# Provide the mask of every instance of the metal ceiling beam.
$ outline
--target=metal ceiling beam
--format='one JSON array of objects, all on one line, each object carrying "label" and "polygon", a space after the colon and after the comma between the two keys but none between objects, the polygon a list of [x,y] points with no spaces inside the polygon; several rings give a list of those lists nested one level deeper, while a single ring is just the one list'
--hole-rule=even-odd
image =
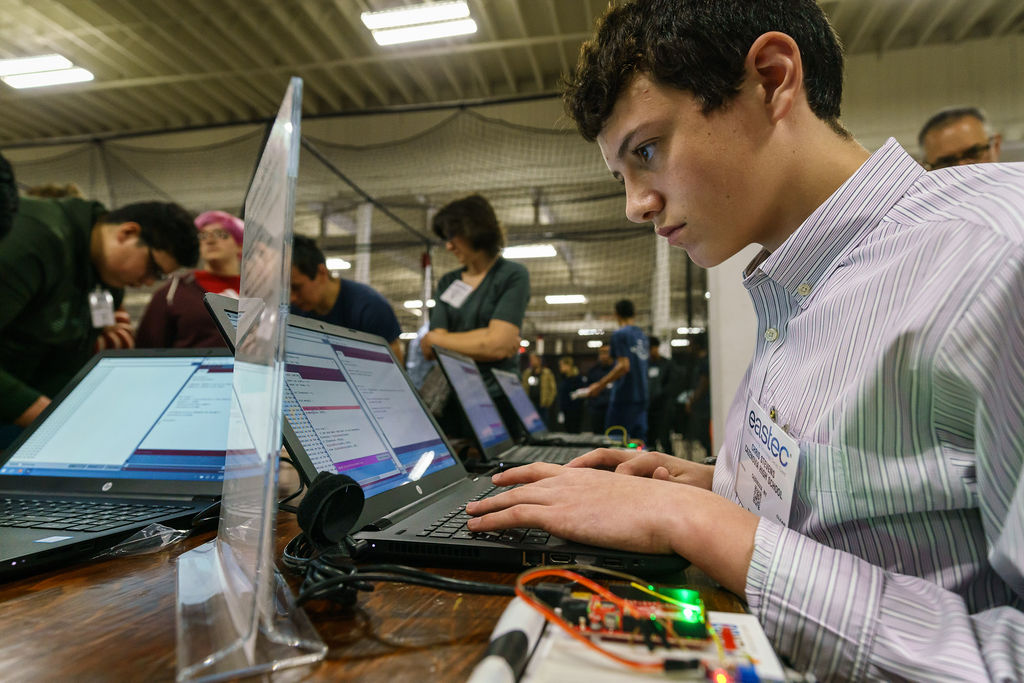
[{"label": "metal ceiling beam", "polygon": [[920,34],[915,44],[916,48],[926,45],[938,28],[948,16],[952,8],[957,4],[958,0],[944,0],[941,4],[941,8],[936,8],[930,20]]},{"label": "metal ceiling beam", "polygon": [[974,0],[968,6],[969,11],[965,20],[961,22],[962,24],[961,28],[953,38],[954,42],[961,42],[968,36],[970,32],[977,24],[988,12],[994,4],[996,0]]},{"label": "metal ceiling beam", "polygon": [[925,0],[913,0],[908,6],[904,6],[902,10],[898,15],[896,20],[892,25],[886,36],[881,43],[880,52],[888,51],[894,43],[903,33],[903,29],[912,16],[914,16],[920,6]]},{"label": "metal ceiling beam", "polygon": [[[493,24],[484,4],[485,3],[481,2],[477,4],[480,21],[484,26],[486,33],[491,39],[486,42],[473,44],[494,46],[498,43],[497,38],[498,34],[494,29]],[[504,74],[511,93],[518,93],[518,88],[515,77],[508,62],[503,49],[496,49],[496,56]]]},{"label": "metal ceiling beam", "polygon": [[[534,76],[536,88],[542,91],[544,88],[544,79],[533,48],[527,47],[526,52]],[[513,0],[513,9],[520,32],[524,38],[529,36],[525,21],[519,3]]]},{"label": "metal ceiling beam", "polygon": [[[96,81],[75,85],[79,91],[87,92],[97,90],[119,89],[146,86],[158,86],[211,79],[265,75],[287,74],[300,70],[312,70],[342,67],[356,67],[369,64],[390,64],[407,59],[413,60],[427,58],[441,54],[462,55],[504,50],[525,46],[577,41],[587,38],[590,34],[570,34],[562,36],[545,36],[533,38],[504,40],[451,46],[447,49],[431,48],[393,54],[343,58],[314,63],[300,64],[278,64],[273,66],[156,76],[120,79],[112,81]],[[10,95],[0,96],[0,101],[25,98],[44,97],[49,93],[24,91],[16,98]]]}]

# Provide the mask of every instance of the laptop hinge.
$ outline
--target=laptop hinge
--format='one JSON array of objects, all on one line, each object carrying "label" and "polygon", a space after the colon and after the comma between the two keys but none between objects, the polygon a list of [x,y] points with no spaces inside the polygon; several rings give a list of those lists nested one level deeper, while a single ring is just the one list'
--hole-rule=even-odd
[{"label": "laptop hinge", "polygon": [[363,529],[373,531],[383,531],[397,522],[413,514],[440,497],[447,494],[452,488],[471,482],[476,482],[480,477],[474,477],[471,479],[467,478],[456,481],[436,491],[429,495],[412,502],[405,506],[396,510],[385,516],[366,525]]}]

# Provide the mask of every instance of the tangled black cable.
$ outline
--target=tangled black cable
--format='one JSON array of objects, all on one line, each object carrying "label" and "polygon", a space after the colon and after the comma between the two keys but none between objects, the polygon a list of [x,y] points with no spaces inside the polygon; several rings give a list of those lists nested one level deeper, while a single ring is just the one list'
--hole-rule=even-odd
[{"label": "tangled black cable", "polygon": [[374,591],[373,582],[387,582],[411,584],[442,590],[487,595],[514,596],[514,586],[465,580],[442,576],[407,566],[394,564],[374,564],[357,567],[351,558],[360,543],[347,537],[343,546],[327,550],[317,551],[303,533],[299,534],[288,543],[282,555],[282,562],[290,571],[305,576],[296,601],[300,605],[312,600],[329,600],[345,606],[355,605],[359,591]]}]

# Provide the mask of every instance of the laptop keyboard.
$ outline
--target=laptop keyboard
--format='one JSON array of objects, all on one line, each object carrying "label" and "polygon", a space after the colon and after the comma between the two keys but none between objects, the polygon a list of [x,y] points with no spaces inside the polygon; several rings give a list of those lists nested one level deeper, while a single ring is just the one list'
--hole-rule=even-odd
[{"label": "laptop keyboard", "polygon": [[[465,503],[454,510],[445,514],[416,534],[418,537],[463,539],[470,540],[483,539],[503,543],[523,543],[535,545],[546,545],[551,535],[538,529],[517,528],[491,532],[472,532],[466,527],[466,523],[471,517],[465,510]],[[506,488],[493,486],[469,500],[474,501],[493,496]]]},{"label": "laptop keyboard", "polygon": [[128,524],[133,524],[168,515],[175,512],[189,510],[188,506],[114,503],[79,501],[39,500],[17,498],[0,498],[0,527],[13,527],[93,532],[104,531]]},{"label": "laptop keyboard", "polygon": [[522,461],[531,462],[552,462],[560,464],[566,463],[578,454],[585,452],[579,448],[579,453],[570,453],[566,450],[566,446],[561,446],[557,445],[547,446],[532,445],[524,449],[522,448],[515,451],[510,455],[501,455],[499,458],[508,462],[518,462]]}]

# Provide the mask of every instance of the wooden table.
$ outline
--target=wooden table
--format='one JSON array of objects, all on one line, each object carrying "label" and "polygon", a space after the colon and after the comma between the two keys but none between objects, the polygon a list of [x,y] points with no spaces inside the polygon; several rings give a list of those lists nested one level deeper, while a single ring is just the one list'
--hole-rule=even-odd
[{"label": "wooden table", "polygon": [[[172,681],[175,675],[175,608],[176,560],[181,553],[213,538],[209,531],[159,553],[88,563],[0,585],[0,681]],[[349,611],[325,602],[310,603],[305,609],[329,648],[327,661],[301,674],[306,680],[463,681],[484,653],[491,631],[510,598],[451,593],[402,584],[379,584],[373,593],[361,593],[358,605]],[[686,582],[700,587],[710,610],[737,611],[743,607],[734,595],[713,587],[699,571],[688,570]],[[443,570],[447,574],[466,579],[509,584],[515,577],[508,573]],[[293,515],[281,513],[277,523],[278,554],[298,529]]]}]

